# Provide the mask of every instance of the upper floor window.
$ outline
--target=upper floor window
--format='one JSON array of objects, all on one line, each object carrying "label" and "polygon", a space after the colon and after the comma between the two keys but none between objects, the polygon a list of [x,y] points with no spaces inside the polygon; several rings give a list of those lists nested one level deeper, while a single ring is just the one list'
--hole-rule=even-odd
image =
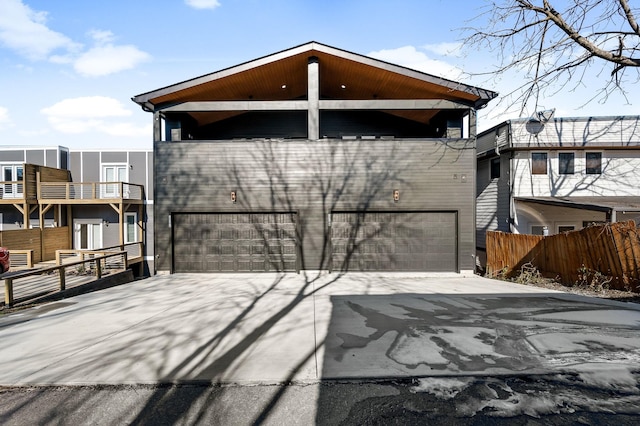
[{"label": "upper floor window", "polygon": [[536,174],[547,175],[547,152],[540,153],[532,152],[531,155],[531,166],[532,174]]},{"label": "upper floor window", "polygon": [[602,153],[598,152],[586,152],[586,174],[602,174]]},{"label": "upper floor window", "polygon": [[491,160],[490,178],[493,179],[500,178],[500,158],[495,158]]},{"label": "upper floor window", "polygon": [[571,153],[560,152],[558,156],[559,170],[559,174],[574,174],[574,166],[575,154],[571,152]]},{"label": "upper floor window", "polygon": [[4,181],[4,184],[0,186],[0,198],[8,199],[9,198],[23,198],[23,164],[6,164],[0,166],[2,173],[0,180]]}]

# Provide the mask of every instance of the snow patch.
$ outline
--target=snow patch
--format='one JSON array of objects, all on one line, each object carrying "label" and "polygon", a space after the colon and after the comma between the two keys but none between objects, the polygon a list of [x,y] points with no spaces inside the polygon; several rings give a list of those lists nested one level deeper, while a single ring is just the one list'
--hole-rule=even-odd
[{"label": "snow patch", "polygon": [[418,380],[418,385],[410,388],[410,392],[415,393],[426,392],[442,399],[449,399],[453,398],[462,391],[469,387],[473,382],[472,378],[465,379],[453,378],[424,378]]}]

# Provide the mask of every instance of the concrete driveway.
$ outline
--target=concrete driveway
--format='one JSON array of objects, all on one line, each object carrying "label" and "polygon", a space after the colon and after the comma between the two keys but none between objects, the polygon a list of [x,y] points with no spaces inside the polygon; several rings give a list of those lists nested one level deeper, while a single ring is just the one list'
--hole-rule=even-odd
[{"label": "concrete driveway", "polygon": [[586,380],[630,385],[633,370],[640,371],[640,309],[637,305],[599,300],[477,277],[400,274],[351,273],[344,276],[308,274],[185,274],[163,275],[29,309],[0,317],[0,386],[39,385],[194,383],[266,383],[311,382],[333,378],[379,378],[525,374],[575,372]]}]

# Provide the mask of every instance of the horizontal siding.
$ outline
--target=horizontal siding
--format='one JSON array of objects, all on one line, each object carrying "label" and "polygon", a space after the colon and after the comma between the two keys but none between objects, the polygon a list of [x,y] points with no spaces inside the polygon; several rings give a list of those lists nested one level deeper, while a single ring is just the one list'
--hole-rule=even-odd
[{"label": "horizontal siding", "polygon": [[548,152],[548,175],[532,175],[530,165],[530,151],[523,151],[514,153],[513,165],[514,169],[514,196],[526,197],[537,196],[640,196],[640,186],[636,183],[640,182],[640,159],[637,151],[627,150],[611,150],[598,151],[602,153],[602,175],[587,175],[585,170],[586,166],[585,150],[575,150],[575,173],[571,175],[559,175],[558,170],[558,151],[542,150],[539,152]]},{"label": "horizontal siding", "polygon": [[[156,142],[155,147],[155,236],[159,270],[169,270],[171,255],[170,248],[169,215],[173,212],[224,212],[297,211],[301,222],[303,265],[308,269],[327,268],[319,263],[323,257],[323,231],[326,214],[334,210],[346,211],[363,209],[383,211],[412,210],[446,210],[459,212],[459,269],[473,269],[474,231],[473,219],[475,186],[474,166],[475,152],[472,141],[412,140],[391,140],[344,141],[336,140],[309,141],[304,140]],[[400,201],[394,204],[392,196],[394,188],[400,190]],[[230,196],[231,191],[237,191],[237,203],[233,203]]]},{"label": "horizontal siding", "polygon": [[640,146],[640,117],[619,117],[617,118],[559,118],[542,125],[522,120],[516,120],[512,122],[512,136],[513,146],[574,146],[578,147],[599,146]]}]

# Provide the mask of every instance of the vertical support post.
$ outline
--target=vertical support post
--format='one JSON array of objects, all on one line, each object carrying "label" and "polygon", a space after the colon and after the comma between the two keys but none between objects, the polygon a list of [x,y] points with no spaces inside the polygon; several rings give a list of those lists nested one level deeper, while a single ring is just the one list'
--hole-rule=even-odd
[{"label": "vertical support post", "polygon": [[69,205],[65,206],[66,210],[67,220],[66,224],[68,228],[68,248],[71,249],[73,248],[73,239],[74,227],[72,209],[73,209],[72,205]]},{"label": "vertical support post", "polygon": [[320,139],[319,120],[319,61],[317,57],[313,56],[308,58],[308,85],[307,89],[308,93],[308,140],[316,140]]},{"label": "vertical support post", "polygon": [[5,305],[8,307],[13,307],[14,300],[13,297],[13,279],[11,278],[5,278]]},{"label": "vertical support post", "polygon": [[124,246],[125,236],[124,213],[124,207],[122,201],[119,205],[118,213],[119,215],[119,231],[120,235],[119,240],[119,244],[123,250]]},{"label": "vertical support post", "polygon": [[161,120],[160,113],[158,112],[154,112],[153,117],[153,134],[154,142],[161,141],[162,134],[161,127]]},{"label": "vertical support post", "polygon": [[24,220],[23,225],[23,229],[29,229],[30,227],[30,216],[31,210],[30,212],[30,207],[26,199],[25,200],[23,204],[23,218]]},{"label": "vertical support post", "polygon": [[101,269],[102,259],[96,259],[95,262],[96,274],[96,278],[99,279],[102,277],[102,273]]},{"label": "vertical support post", "polygon": [[65,273],[66,268],[64,267],[62,267],[58,269],[59,277],[59,285],[60,291],[64,291],[66,288],[66,271]]}]

